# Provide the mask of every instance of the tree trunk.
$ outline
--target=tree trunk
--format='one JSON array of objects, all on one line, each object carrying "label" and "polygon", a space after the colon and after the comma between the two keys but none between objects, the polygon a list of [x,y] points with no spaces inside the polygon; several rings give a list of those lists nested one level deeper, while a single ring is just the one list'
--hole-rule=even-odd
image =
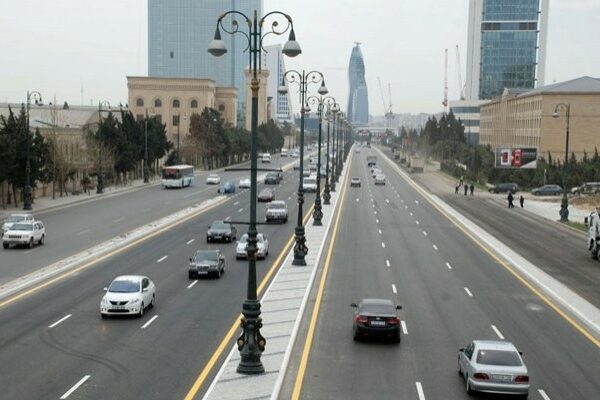
[{"label": "tree trunk", "polygon": [[1,192],[0,194],[2,206],[3,209],[6,209],[5,198],[4,199],[5,186],[5,182],[2,182],[1,187]]},{"label": "tree trunk", "polygon": [[13,185],[13,191],[14,205],[16,209],[18,207],[18,203],[16,191],[16,188],[13,183],[12,187]]}]

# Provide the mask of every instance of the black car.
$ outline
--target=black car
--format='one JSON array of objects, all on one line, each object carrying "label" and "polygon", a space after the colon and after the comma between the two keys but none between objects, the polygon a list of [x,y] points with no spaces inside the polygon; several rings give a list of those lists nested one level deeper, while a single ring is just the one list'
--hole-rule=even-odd
[{"label": "black car", "polygon": [[540,187],[536,188],[535,188],[531,191],[533,195],[537,196],[548,195],[559,195],[563,193],[563,190],[561,186],[553,184],[548,184],[550,185],[544,185]]},{"label": "black car", "polygon": [[273,200],[274,198],[274,194],[273,190],[269,188],[265,188],[258,194],[257,199],[260,202],[269,202]]},{"label": "black car", "polygon": [[270,184],[275,185],[279,184],[281,182],[282,178],[281,174],[278,172],[271,172],[267,173],[264,179],[264,183],[268,185]]},{"label": "black car", "polygon": [[224,273],[225,265],[225,258],[219,250],[198,250],[190,260],[188,272],[189,279],[198,278],[202,276],[213,276],[220,279],[222,273]]},{"label": "black car", "polygon": [[491,193],[496,193],[494,194],[502,193],[506,193],[510,192],[514,194],[518,191],[518,185],[514,183],[501,183],[490,188],[489,191]]},{"label": "black car", "polygon": [[401,341],[400,330],[400,320],[396,311],[403,307],[394,305],[390,300],[382,299],[362,299],[359,304],[350,304],[354,309],[353,336],[354,340],[357,341],[363,338],[369,337],[389,339],[397,343]]},{"label": "black car", "polygon": [[214,221],[212,225],[208,228],[207,235],[207,242],[222,241],[231,242],[236,240],[237,232],[236,228],[231,224],[223,221],[217,220],[219,221]]}]

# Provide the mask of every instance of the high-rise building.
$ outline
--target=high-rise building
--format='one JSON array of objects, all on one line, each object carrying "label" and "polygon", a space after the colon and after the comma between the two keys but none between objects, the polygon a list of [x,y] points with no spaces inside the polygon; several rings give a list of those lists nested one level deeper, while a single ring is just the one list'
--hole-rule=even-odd
[{"label": "high-rise building", "polygon": [[350,122],[357,125],[367,125],[369,117],[368,92],[365,77],[365,68],[363,56],[360,47],[360,43],[357,42],[351,53],[349,65],[349,92],[347,112],[347,117]]},{"label": "high-rise building", "polygon": [[[265,61],[262,67],[269,69],[269,74],[267,88],[267,97],[270,101],[272,113],[271,117],[279,123],[289,122],[287,123],[294,123],[289,90],[285,93],[279,93],[278,90],[282,82],[282,78],[286,71],[285,67],[284,58],[282,52],[282,47],[279,43],[275,45],[265,46],[263,54]],[[287,88],[287,81],[283,79],[283,83]]]},{"label": "high-rise building", "polygon": [[[148,73],[150,77],[193,78],[213,79],[217,86],[225,87],[230,86],[238,89],[238,112],[241,117],[245,115],[246,83],[244,71],[249,65],[249,53],[244,51],[247,46],[247,39],[243,34],[230,35],[222,33],[229,52],[224,56],[217,58],[210,55],[207,51],[208,46],[214,36],[217,20],[222,13],[231,10],[237,10],[252,18],[256,9],[260,18],[263,14],[263,0],[148,0]],[[224,20],[225,27],[231,27],[234,18],[230,17]],[[247,26],[237,15],[235,18],[242,29]]]}]

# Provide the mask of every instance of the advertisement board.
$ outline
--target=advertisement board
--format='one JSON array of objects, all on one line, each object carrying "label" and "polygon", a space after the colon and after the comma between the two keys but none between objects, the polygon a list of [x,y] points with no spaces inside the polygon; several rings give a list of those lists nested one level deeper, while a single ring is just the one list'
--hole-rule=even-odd
[{"label": "advertisement board", "polygon": [[496,148],[495,153],[495,167],[505,169],[533,169],[537,168],[538,148]]}]

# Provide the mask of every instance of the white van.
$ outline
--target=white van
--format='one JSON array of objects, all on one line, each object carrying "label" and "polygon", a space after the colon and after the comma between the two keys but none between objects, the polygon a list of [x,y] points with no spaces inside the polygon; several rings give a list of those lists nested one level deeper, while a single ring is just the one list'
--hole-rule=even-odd
[{"label": "white van", "polygon": [[261,162],[264,163],[271,163],[271,155],[268,153],[263,153],[261,158]]}]

